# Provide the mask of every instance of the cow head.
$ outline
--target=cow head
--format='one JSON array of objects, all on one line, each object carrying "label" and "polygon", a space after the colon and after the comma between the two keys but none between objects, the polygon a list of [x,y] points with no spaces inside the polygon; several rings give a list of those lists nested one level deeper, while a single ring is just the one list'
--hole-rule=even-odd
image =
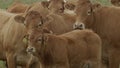
[{"label": "cow head", "polygon": [[48,9],[52,10],[50,11],[52,12],[59,13],[63,13],[64,11],[64,1],[62,0],[50,0],[50,3]]},{"label": "cow head", "polygon": [[14,18],[16,21],[25,25],[27,32],[28,35],[30,33],[34,30],[38,30],[43,28],[47,28],[49,24],[53,19],[52,17],[48,16],[44,18],[41,16],[39,12],[35,11],[29,11],[26,15],[25,17],[24,17],[20,15],[15,16],[15,18]]},{"label": "cow head", "polygon": [[48,7],[50,3],[50,1],[43,1],[40,3],[44,6],[42,7],[48,8]]},{"label": "cow head", "polygon": [[118,0],[111,0],[111,3],[116,6],[120,6],[120,1]]},{"label": "cow head", "polygon": [[45,48],[47,40],[48,40],[48,38],[45,34],[51,33],[52,32],[47,29],[42,29],[40,30],[35,30],[29,34],[28,41],[28,46],[26,51],[31,54],[31,53],[35,55],[41,54],[41,51],[42,53],[44,48]]},{"label": "cow head", "polygon": [[96,3],[98,4],[93,4],[88,0],[86,0],[82,1],[84,0],[79,0],[76,7],[75,12],[77,16],[77,24],[79,22],[84,23],[88,22],[92,23],[94,19],[94,13],[97,11],[100,6],[100,4]]},{"label": "cow head", "polygon": [[26,26],[27,29],[32,30],[34,28],[35,29],[40,28],[43,23],[42,18],[42,16],[40,15],[41,14],[35,11],[31,11],[27,13],[25,17],[24,17],[20,15],[15,16],[15,18],[14,18],[17,22],[22,23]]}]

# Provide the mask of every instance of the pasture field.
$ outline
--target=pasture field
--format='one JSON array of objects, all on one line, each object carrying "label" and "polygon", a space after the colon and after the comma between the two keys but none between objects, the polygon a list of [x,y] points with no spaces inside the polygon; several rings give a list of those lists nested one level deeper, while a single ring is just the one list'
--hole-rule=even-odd
[{"label": "pasture field", "polygon": [[[6,9],[7,7],[15,1],[20,1],[25,3],[30,4],[34,2],[42,1],[44,0],[0,0],[0,8]],[[109,0],[90,0],[94,2],[99,2],[105,5],[110,5],[110,4]]]},{"label": "pasture field", "polygon": [[[0,8],[5,9],[15,1],[20,1],[24,3],[31,4],[34,2],[42,1],[44,0],[0,0]],[[93,2],[98,2],[104,5],[110,5],[112,4],[108,1],[110,0],[90,0]],[[0,61],[0,68],[5,68],[5,62]]]}]

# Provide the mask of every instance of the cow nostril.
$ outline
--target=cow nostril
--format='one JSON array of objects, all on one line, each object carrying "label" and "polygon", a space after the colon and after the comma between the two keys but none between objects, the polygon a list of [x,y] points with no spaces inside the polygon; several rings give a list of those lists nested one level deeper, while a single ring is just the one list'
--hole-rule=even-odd
[{"label": "cow nostril", "polygon": [[30,51],[33,51],[33,48],[30,48]]},{"label": "cow nostril", "polygon": [[27,50],[28,53],[33,53],[34,52],[34,48],[32,47],[28,47]]},{"label": "cow nostril", "polygon": [[76,29],[82,30],[85,29],[85,25],[82,23],[76,23],[73,25],[73,29],[77,30]]}]

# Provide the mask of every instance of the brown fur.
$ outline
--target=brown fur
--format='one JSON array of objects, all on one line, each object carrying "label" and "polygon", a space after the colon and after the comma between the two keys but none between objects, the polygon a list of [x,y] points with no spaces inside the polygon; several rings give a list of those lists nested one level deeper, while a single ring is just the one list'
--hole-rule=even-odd
[{"label": "brown fur", "polygon": [[72,27],[75,22],[76,18],[76,16],[74,12],[72,14],[67,11],[64,7],[65,2],[62,0],[50,0],[49,7],[48,7],[51,12],[59,15],[63,17],[63,18],[70,28]]},{"label": "brown fur", "polygon": [[8,7],[7,11],[13,13],[24,13],[28,6],[29,5],[19,2],[15,2],[9,7]]},{"label": "brown fur", "polygon": [[26,10],[26,14],[31,11],[36,11],[40,13],[42,15],[40,16],[46,17],[49,13],[49,11],[47,7],[44,7],[47,5],[42,3],[44,2],[38,2],[33,4]]},{"label": "brown fur", "polygon": [[58,13],[63,13],[64,11],[64,1],[62,0],[50,0],[49,6],[48,7],[51,12]]},{"label": "brown fur", "polygon": [[43,66],[43,68],[53,68],[51,67],[60,68],[82,68],[80,67],[81,65],[79,64],[84,63],[82,64],[86,63],[90,64],[90,68],[100,68],[101,54],[101,40],[99,36],[92,31],[90,30],[75,30],[61,35],[57,35],[41,33],[41,31],[36,31],[32,32],[29,36],[29,43],[28,43],[29,45],[28,50],[32,48],[36,50],[34,52],[34,50],[30,52],[32,53],[38,57],[41,62]]},{"label": "brown fur", "polygon": [[[36,29],[41,29],[41,27],[42,27],[46,28],[50,30],[55,34],[61,34],[72,30],[73,29],[71,25],[71,27],[66,23],[62,17],[62,16],[56,14],[50,13],[52,14],[48,14],[44,19],[43,17],[40,13],[35,11],[31,11],[30,13],[29,11],[25,18],[26,25],[27,31],[28,34],[29,32],[30,34],[31,30]],[[16,21],[20,19],[21,18],[17,18]]]},{"label": "brown fur", "polygon": [[65,8],[70,10],[74,10],[76,6],[78,0],[67,0],[65,4]]},{"label": "brown fur", "polygon": [[76,23],[81,23],[81,22],[85,24],[87,28],[92,29],[102,38],[103,46],[102,44],[102,48],[103,52],[102,50],[103,61],[106,60],[104,61],[108,60],[107,61],[109,60],[109,68],[119,68],[120,58],[117,56],[120,56],[120,50],[119,52],[120,48],[119,40],[120,38],[120,30],[119,32],[120,26],[120,18],[119,20],[120,16],[120,8],[116,7],[112,7],[102,6],[95,4],[97,5],[93,5],[92,2],[91,4],[89,0],[83,0],[85,1],[79,0],[77,5],[76,12],[78,18],[77,19]]},{"label": "brown fur", "polygon": [[116,6],[120,6],[120,0],[110,0],[112,4]]},{"label": "brown fur", "polygon": [[[0,9],[0,59],[4,59],[7,60],[8,68],[16,68],[16,63],[17,65],[26,66],[28,62],[31,57],[31,56],[26,53],[26,47],[27,47],[25,43],[24,44],[23,39],[25,35],[25,28],[23,24],[17,23],[14,19],[14,18],[16,15],[17,14],[12,14]],[[33,62],[35,61],[30,61]]]}]

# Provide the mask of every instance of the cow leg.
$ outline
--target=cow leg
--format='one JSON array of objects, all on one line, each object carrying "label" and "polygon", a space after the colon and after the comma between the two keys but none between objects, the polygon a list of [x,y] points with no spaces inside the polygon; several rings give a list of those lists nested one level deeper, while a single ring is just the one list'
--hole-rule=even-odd
[{"label": "cow leg", "polygon": [[69,68],[69,64],[67,63],[63,64],[58,65],[60,64],[56,65],[56,67],[54,68]]},{"label": "cow leg", "polygon": [[101,68],[101,61],[99,60],[94,60],[89,62],[88,63],[88,67],[91,68]]},{"label": "cow leg", "polygon": [[109,68],[119,68],[119,59],[116,57],[120,57],[116,54],[117,52],[113,50],[113,51],[110,52],[109,61]]},{"label": "cow leg", "polygon": [[8,66],[8,68],[16,68],[15,59],[16,58],[12,55],[14,54],[6,53],[7,62]]}]

